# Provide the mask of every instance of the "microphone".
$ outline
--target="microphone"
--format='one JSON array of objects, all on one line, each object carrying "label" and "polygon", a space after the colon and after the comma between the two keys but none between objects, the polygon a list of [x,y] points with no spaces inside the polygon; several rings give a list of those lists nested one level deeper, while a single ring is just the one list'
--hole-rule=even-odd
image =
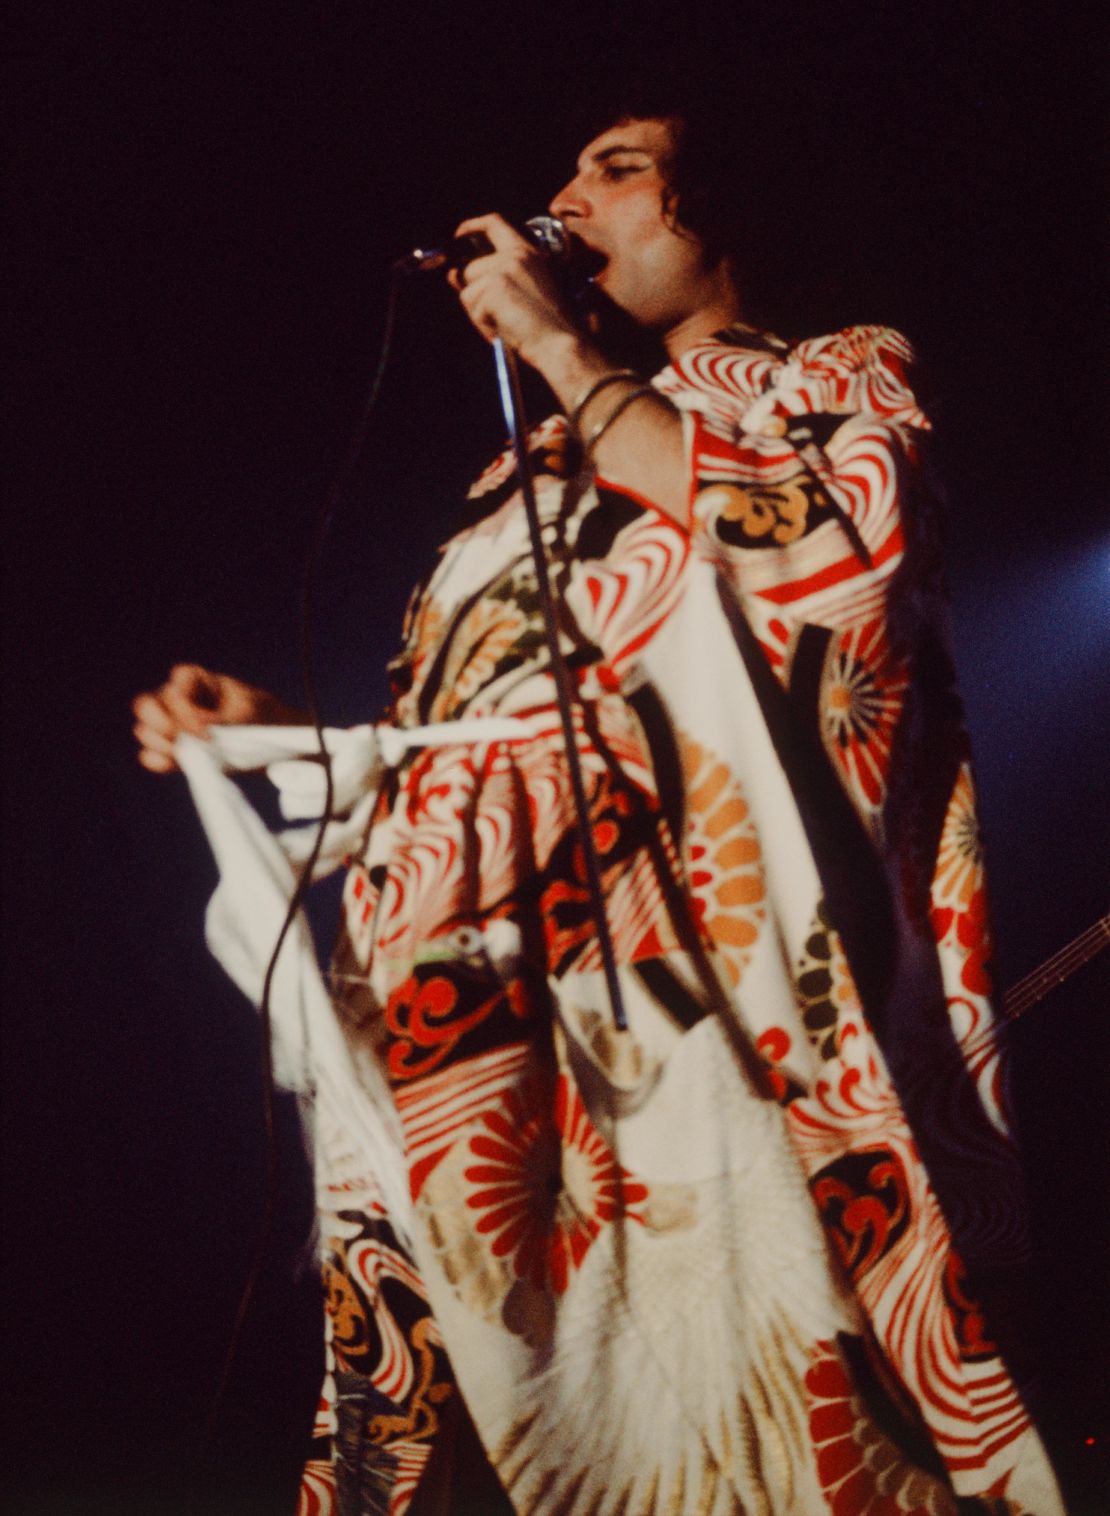
[{"label": "microphone", "polygon": [[[393,264],[396,272],[406,274],[460,268],[473,259],[493,251],[492,245],[484,233],[471,233],[454,239],[439,248],[416,248]],[[562,221],[550,215],[539,215],[529,219],[521,229],[522,234],[542,253],[555,264],[567,268],[578,262],[587,251],[571,234]]]}]

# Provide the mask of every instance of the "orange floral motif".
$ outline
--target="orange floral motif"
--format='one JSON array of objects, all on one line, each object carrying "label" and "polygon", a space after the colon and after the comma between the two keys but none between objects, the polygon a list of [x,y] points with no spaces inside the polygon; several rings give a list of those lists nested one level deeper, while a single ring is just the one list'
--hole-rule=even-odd
[{"label": "orange floral motif", "polygon": [[438,722],[447,719],[490,681],[499,662],[521,644],[530,624],[524,613],[512,602],[497,598],[483,598],[471,609],[452,637],[452,653],[443,672],[440,688],[432,704],[431,719]]},{"label": "orange floral motif", "polygon": [[639,1219],[634,1208],[647,1198],[648,1189],[621,1169],[588,1118],[582,1100],[565,1075],[559,1075],[551,1105],[538,1084],[505,1094],[500,1107],[483,1116],[484,1129],[471,1137],[468,1150],[476,1161],[464,1170],[464,1179],[474,1187],[467,1197],[467,1206],[477,1213],[476,1231],[489,1238],[494,1256],[511,1258],[514,1273],[539,1289],[550,1288],[561,1295],[604,1225],[621,1213]]},{"label": "orange floral motif", "polygon": [[764,918],[763,900],[765,892],[758,836],[739,783],[727,766],[694,740],[680,736],[680,754],[687,781],[687,827],[684,852],[693,909],[701,927],[720,952],[732,984],[739,984]]},{"label": "orange floral motif", "polygon": [[738,524],[745,539],[757,541],[765,539],[783,547],[793,542],[805,534],[811,501],[799,479],[790,479],[774,484],[748,484],[743,487],[721,483],[710,484],[699,493],[697,510],[710,512],[713,517]]}]

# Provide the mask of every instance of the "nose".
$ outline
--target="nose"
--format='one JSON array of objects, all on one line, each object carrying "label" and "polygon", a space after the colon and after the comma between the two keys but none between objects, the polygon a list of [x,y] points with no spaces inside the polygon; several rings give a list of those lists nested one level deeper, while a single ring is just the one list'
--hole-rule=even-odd
[{"label": "nose", "polygon": [[580,219],[589,215],[590,209],[588,200],[582,189],[580,176],[576,176],[552,197],[548,207],[550,214],[565,222],[570,218]]}]

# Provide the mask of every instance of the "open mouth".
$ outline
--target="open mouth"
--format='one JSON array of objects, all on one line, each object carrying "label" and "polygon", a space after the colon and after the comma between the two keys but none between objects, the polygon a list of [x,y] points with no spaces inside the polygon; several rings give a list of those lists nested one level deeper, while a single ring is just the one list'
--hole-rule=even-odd
[{"label": "open mouth", "polygon": [[609,260],[608,255],[582,241],[579,237],[572,235],[572,247],[571,260],[574,273],[585,279],[595,279],[608,264]]}]

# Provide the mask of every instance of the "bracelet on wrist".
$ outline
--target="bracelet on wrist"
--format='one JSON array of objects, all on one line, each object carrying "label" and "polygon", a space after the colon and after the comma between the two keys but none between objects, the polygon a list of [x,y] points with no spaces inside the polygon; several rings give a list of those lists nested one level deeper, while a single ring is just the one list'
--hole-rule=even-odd
[{"label": "bracelet on wrist", "polygon": [[589,402],[604,389],[614,383],[626,380],[637,380],[640,376],[630,369],[621,369],[606,374],[589,384],[570,408],[569,417],[570,428],[577,433],[582,415]]},{"label": "bracelet on wrist", "polygon": [[652,385],[644,384],[637,387],[621,397],[608,415],[593,430],[583,445],[583,450],[587,459],[591,459],[594,450],[604,434],[623,413],[636,401],[646,396],[652,396],[669,403]]}]

